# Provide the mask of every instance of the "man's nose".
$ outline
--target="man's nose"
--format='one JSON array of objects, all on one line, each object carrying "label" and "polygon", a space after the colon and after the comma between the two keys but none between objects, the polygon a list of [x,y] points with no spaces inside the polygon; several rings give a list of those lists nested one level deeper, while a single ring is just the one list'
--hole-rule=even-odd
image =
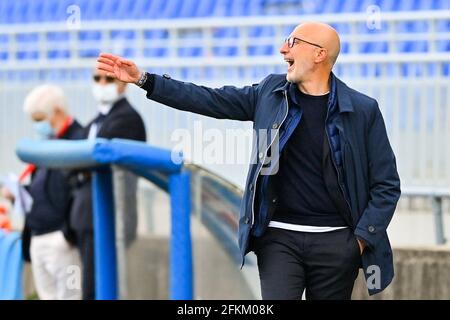
[{"label": "man's nose", "polygon": [[280,46],[279,52],[284,55],[284,54],[288,53],[289,49],[289,48],[286,42],[285,41],[281,47]]}]

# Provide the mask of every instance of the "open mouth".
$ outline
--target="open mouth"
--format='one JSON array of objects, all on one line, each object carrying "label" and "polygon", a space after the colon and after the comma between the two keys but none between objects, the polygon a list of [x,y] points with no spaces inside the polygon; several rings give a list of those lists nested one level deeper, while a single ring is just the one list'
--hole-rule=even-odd
[{"label": "open mouth", "polygon": [[284,59],[285,61],[288,65],[288,71],[292,70],[294,65],[294,61],[293,59],[289,59],[288,58]]}]

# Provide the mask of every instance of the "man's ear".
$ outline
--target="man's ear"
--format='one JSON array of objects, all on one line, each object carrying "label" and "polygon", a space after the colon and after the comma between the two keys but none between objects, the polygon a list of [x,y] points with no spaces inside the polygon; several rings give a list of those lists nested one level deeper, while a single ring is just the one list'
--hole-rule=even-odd
[{"label": "man's ear", "polygon": [[55,106],[54,111],[54,113],[60,115],[62,112],[63,114],[61,107],[57,106]]},{"label": "man's ear", "polygon": [[58,106],[57,105],[54,109],[54,111],[53,115],[58,118],[62,118],[60,117],[65,116],[65,111],[62,110],[64,109]]},{"label": "man's ear", "polygon": [[320,63],[328,59],[328,53],[327,49],[323,48],[318,48],[316,51],[316,57],[315,61],[316,63]]}]

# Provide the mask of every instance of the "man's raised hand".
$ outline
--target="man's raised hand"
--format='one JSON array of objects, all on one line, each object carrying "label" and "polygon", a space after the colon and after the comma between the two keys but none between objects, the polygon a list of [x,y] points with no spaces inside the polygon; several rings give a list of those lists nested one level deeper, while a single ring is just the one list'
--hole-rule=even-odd
[{"label": "man's raised hand", "polygon": [[124,82],[129,83],[136,83],[140,78],[142,73],[137,67],[134,62],[112,54],[106,53],[101,53],[97,59],[97,70],[107,76],[112,77]]}]

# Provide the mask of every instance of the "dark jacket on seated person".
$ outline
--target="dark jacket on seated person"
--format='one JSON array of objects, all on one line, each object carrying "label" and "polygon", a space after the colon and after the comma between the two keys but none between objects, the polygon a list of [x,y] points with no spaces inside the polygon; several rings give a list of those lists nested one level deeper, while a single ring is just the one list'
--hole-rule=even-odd
[{"label": "dark jacket on seated person", "polygon": [[[56,231],[61,230],[68,241],[74,245],[75,239],[70,223],[70,211],[73,198],[71,188],[68,179],[68,174],[61,170],[42,168],[37,168],[32,175],[31,181],[27,189],[33,199],[33,204],[29,213],[27,213],[25,220],[25,225],[22,236],[23,244],[23,255],[26,261],[30,261],[29,248],[31,236],[36,235],[41,235]],[[59,139],[74,140],[80,138],[82,131],[81,126],[75,119],[67,130]]]}]

